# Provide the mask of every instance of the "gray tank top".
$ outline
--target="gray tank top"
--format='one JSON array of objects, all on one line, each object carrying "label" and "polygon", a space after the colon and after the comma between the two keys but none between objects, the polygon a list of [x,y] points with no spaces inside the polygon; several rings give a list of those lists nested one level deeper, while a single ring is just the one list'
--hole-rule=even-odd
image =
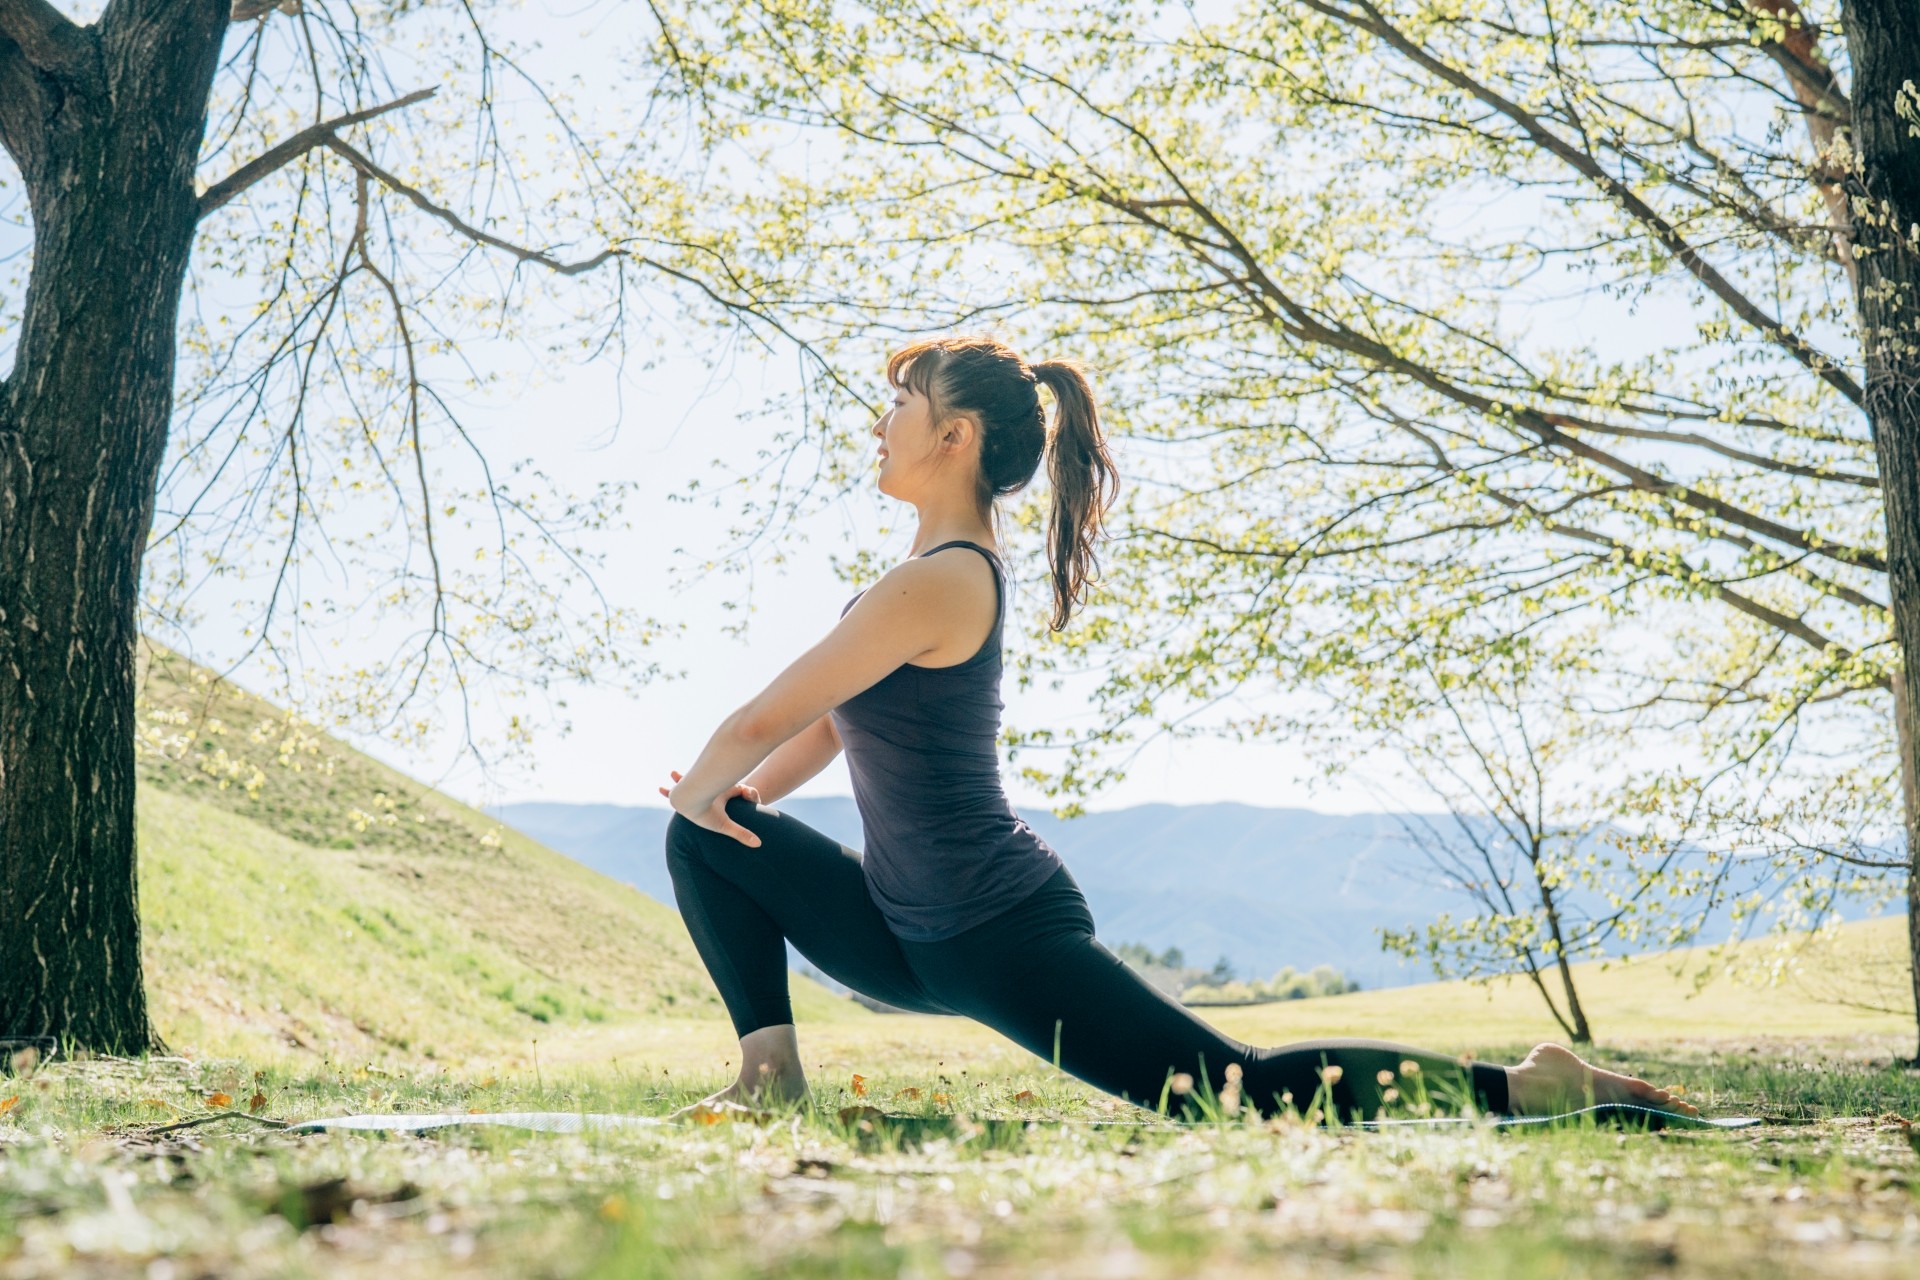
[{"label": "gray tank top", "polygon": [[904,664],[831,711],[846,755],[865,838],[863,865],[869,894],[896,936],[908,941],[940,941],[978,925],[1030,895],[1059,869],[1063,861],[1014,811],[1001,787],[997,743],[1001,714],[1002,635],[1006,589],[999,560],[987,549],[969,541],[953,541],[921,553],[928,556],[952,547],[968,547],[988,558],[999,595],[993,629],[976,654],[958,664],[936,668]]}]

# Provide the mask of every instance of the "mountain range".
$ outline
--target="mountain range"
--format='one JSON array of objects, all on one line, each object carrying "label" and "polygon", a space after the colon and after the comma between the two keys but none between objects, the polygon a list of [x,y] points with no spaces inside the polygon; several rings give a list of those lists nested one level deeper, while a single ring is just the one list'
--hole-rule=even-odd
[{"label": "mountain range", "polygon": [[[1422,924],[1447,911],[1470,915],[1470,901],[1449,888],[1408,836],[1403,817],[1384,812],[1339,815],[1217,801],[1195,805],[1145,804],[1060,819],[1043,810],[1020,815],[1063,859],[1089,899],[1099,936],[1110,945],[1139,942],[1157,952],[1178,946],[1189,965],[1209,966],[1224,955],[1240,978],[1265,978],[1286,965],[1302,970],[1329,963],[1368,989],[1433,981],[1432,969],[1381,951],[1378,930]],[[488,811],[537,841],[670,905],[674,899],[663,856],[664,830],[673,812],[664,806],[522,802]],[[787,798],[776,806],[850,847],[861,847],[861,823],[852,797]],[[1724,908],[1710,915],[1702,940],[1725,938],[1732,920]],[[1848,901],[1837,910],[1843,920],[1874,914],[1866,902]]]},{"label": "mountain range", "polygon": [[[1424,921],[1461,901],[1440,887],[1392,814],[1331,815],[1299,809],[1210,802],[1196,805],[1148,804],[1060,819],[1042,811],[1021,816],[1063,859],[1089,899],[1100,937],[1111,944],[1139,941],[1157,951],[1178,946],[1190,964],[1209,965],[1224,955],[1242,977],[1266,977],[1287,964],[1301,970],[1330,963],[1369,988],[1427,981],[1431,972],[1380,951],[1376,929]],[[673,896],[662,853],[668,807],[526,802],[495,807],[493,815],[540,842],[671,905]],[[850,847],[861,846],[861,823],[851,797],[788,798],[776,806]]]}]

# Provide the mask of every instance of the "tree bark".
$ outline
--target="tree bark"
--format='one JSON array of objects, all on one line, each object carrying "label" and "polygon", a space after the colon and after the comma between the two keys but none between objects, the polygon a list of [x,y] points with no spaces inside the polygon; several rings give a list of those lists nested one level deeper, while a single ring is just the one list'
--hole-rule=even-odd
[{"label": "tree bark", "polygon": [[[1920,703],[1920,525],[1920,139],[1913,131],[1920,126],[1920,8],[1910,0],[1845,0],[1843,18],[1853,71],[1853,144],[1859,157],[1852,187],[1866,407],[1873,429],[1884,500],[1892,613],[1903,662],[1896,705],[1906,805],[1908,932],[1916,1022],[1920,1026],[1920,817],[1912,794],[1920,727],[1912,718]],[[1910,118],[1902,119],[1903,99]]]},{"label": "tree bark", "polygon": [[178,305],[198,215],[194,176],[229,0],[113,0],[97,25],[66,30],[63,62],[34,61],[32,43],[0,33],[0,61],[27,77],[40,106],[38,128],[17,109],[8,113],[5,142],[22,170],[33,220],[34,252],[14,370],[0,389],[0,976],[0,1035],[56,1037],[70,1048],[133,1054],[158,1046],[144,994],[136,881],[134,663],[141,564],[172,407]]}]

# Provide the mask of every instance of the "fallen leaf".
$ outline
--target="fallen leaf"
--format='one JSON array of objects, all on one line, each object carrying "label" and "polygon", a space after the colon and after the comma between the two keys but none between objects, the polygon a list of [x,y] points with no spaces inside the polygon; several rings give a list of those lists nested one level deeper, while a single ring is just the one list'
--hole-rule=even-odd
[{"label": "fallen leaf", "polygon": [[0,1114],[4,1114],[10,1111],[18,1103],[19,1099],[18,1094],[4,1099],[0,1099]]},{"label": "fallen leaf", "polygon": [[715,1104],[702,1102],[686,1112],[687,1118],[701,1125],[716,1125],[724,1122],[749,1121],[758,1124],[765,1124],[773,1118],[773,1112],[760,1110],[735,1102],[722,1102]]},{"label": "fallen leaf", "polygon": [[1022,1090],[1014,1096],[1014,1101],[1019,1102],[1028,1102],[1034,1100],[1036,1094],[1031,1090]]},{"label": "fallen leaf", "polygon": [[471,1107],[468,1110],[468,1114],[486,1114],[483,1108]]},{"label": "fallen leaf", "polygon": [[266,1105],[267,1099],[263,1092],[257,1092],[249,1099],[248,1108],[250,1112],[257,1112]]},{"label": "fallen leaf", "polygon": [[851,1078],[851,1092],[857,1096],[865,1096],[867,1092],[864,1076],[854,1073]]},{"label": "fallen leaf", "polygon": [[207,1107],[226,1107],[231,1105],[233,1100],[230,1094],[222,1092],[216,1092],[207,1096],[205,1100]]},{"label": "fallen leaf", "polygon": [[932,1101],[937,1104],[951,1104],[951,1098],[947,1093],[941,1092],[937,1092],[932,1095]]},{"label": "fallen leaf", "polygon": [[905,1097],[912,1100],[916,1100],[920,1098],[922,1093],[921,1088],[909,1086],[901,1089],[895,1093],[894,1097]]}]

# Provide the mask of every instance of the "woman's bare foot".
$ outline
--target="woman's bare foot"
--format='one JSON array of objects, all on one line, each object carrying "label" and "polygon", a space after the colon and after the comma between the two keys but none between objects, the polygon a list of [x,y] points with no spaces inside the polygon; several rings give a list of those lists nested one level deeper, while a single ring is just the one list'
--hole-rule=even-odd
[{"label": "woman's bare foot", "polygon": [[746,1078],[739,1079],[725,1088],[669,1114],[670,1119],[686,1119],[703,1112],[710,1113],[739,1109],[748,1110],[775,1105],[791,1105],[803,1102],[810,1096],[804,1074],[796,1065],[791,1071],[774,1070],[763,1064],[758,1079],[750,1085]]},{"label": "woman's bare foot", "polygon": [[1510,1110],[1519,1115],[1553,1114],[1602,1103],[1629,1103],[1697,1115],[1699,1109],[1668,1091],[1639,1078],[1594,1067],[1563,1046],[1549,1043],[1536,1046],[1519,1066],[1508,1069]]}]

